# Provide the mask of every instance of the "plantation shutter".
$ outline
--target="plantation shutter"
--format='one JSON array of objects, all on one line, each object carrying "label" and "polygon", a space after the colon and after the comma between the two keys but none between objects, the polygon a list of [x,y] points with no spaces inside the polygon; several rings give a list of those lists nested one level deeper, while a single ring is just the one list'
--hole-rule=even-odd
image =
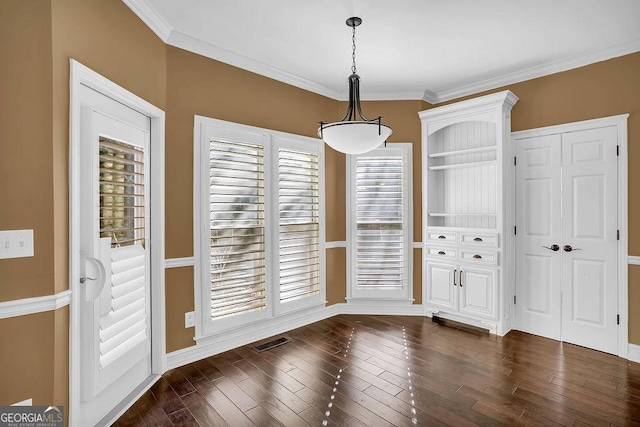
[{"label": "plantation shutter", "polygon": [[209,147],[210,159],[210,225],[211,319],[217,319],[251,311],[264,309],[266,302],[265,253],[264,178],[264,151],[261,145],[228,142],[212,140]]},{"label": "plantation shutter", "polygon": [[279,294],[280,302],[284,303],[318,294],[320,289],[319,235],[320,231],[319,214],[318,169],[318,154],[279,149],[279,257],[280,285]]},{"label": "plantation shutter", "polygon": [[99,142],[99,182],[100,236],[105,242],[104,250],[109,258],[107,282],[110,288],[105,297],[110,299],[104,306],[110,308],[100,316],[99,328],[99,363],[102,370],[138,345],[147,340],[146,283],[145,220],[144,175],[144,150],[140,147],[107,139],[102,137]]},{"label": "plantation shutter", "polygon": [[403,210],[403,158],[399,156],[358,156],[356,163],[356,218],[357,226],[356,241],[357,251],[356,262],[357,273],[356,286],[364,288],[402,288],[403,284],[404,259]]}]

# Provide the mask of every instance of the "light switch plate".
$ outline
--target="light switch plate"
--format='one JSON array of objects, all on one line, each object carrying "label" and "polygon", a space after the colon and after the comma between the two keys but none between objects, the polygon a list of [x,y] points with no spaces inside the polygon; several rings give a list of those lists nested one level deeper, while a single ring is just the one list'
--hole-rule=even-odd
[{"label": "light switch plate", "polygon": [[25,257],[30,257],[34,256],[34,235],[33,230],[6,230],[4,231],[0,231],[0,259],[18,258]]}]

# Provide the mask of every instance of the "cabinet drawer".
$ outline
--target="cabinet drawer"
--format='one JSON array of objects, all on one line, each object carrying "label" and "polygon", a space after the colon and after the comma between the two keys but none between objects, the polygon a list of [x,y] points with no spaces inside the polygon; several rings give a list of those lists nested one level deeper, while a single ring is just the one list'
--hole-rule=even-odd
[{"label": "cabinet drawer", "polygon": [[497,265],[497,253],[492,251],[479,251],[472,249],[460,249],[460,262],[469,262],[481,264],[492,265]]},{"label": "cabinet drawer", "polygon": [[444,243],[457,243],[457,233],[450,231],[427,231],[427,241],[433,242]]},{"label": "cabinet drawer", "polygon": [[432,246],[427,246],[427,256],[434,258],[438,258],[456,260],[457,256],[457,250],[453,248],[449,248]]},{"label": "cabinet drawer", "polygon": [[460,232],[460,242],[461,244],[477,246],[492,247],[498,247],[498,235],[491,233],[478,233]]}]

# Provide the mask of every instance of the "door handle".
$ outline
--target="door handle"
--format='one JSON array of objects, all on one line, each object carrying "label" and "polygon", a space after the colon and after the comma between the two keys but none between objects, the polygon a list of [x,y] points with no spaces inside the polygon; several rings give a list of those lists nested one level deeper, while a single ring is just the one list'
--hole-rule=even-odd
[{"label": "door handle", "polygon": [[459,286],[462,287],[463,287],[463,281],[462,279],[463,275],[463,271],[461,270],[460,269],[459,276]]},{"label": "door handle", "polygon": [[455,269],[454,272],[453,276],[454,282],[454,286],[457,286],[456,277],[457,269]]},{"label": "door handle", "polygon": [[[93,301],[99,296],[103,289],[106,279],[106,274],[104,265],[98,258],[86,258],[86,270],[92,270],[92,274],[97,277],[90,277],[86,276],[80,278],[80,283],[85,285],[85,298],[87,302]],[[88,283],[87,280],[93,281],[96,283]]]},{"label": "door handle", "polygon": [[[550,250],[554,251],[554,252],[559,250],[561,248],[556,244],[554,244],[549,247],[550,246],[545,246],[543,245],[542,247]],[[565,246],[565,251],[567,250],[566,248],[569,245]]]},{"label": "door handle", "polygon": [[582,249],[578,248],[571,248],[573,247],[569,245],[565,245],[564,247],[563,245],[563,250],[566,252],[578,251]]}]

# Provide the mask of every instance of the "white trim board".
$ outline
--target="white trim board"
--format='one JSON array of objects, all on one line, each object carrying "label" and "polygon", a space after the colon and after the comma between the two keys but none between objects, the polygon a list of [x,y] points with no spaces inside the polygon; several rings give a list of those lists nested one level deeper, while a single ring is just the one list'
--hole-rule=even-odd
[{"label": "white trim board", "polygon": [[194,266],[194,257],[182,257],[184,258],[179,258],[165,259],[164,264],[165,269],[174,268],[193,266]]},{"label": "white trim board", "polygon": [[632,362],[640,363],[640,345],[630,344],[628,346],[628,355],[627,359]]},{"label": "white trim board", "polygon": [[245,345],[276,335],[285,333],[297,328],[340,314],[337,305],[307,310],[280,318],[272,318],[255,325],[241,328],[224,333],[194,340],[198,343],[194,346],[172,352],[167,354],[167,369],[172,369]]},{"label": "white trim board", "polygon": [[325,249],[344,248],[346,248],[346,241],[332,241],[330,242],[326,242],[325,245]]},{"label": "white trim board", "polygon": [[640,256],[628,256],[628,264],[631,265],[640,265]]},{"label": "white trim board", "polygon": [[56,310],[70,304],[71,298],[71,290],[66,290],[56,294],[38,297],[27,298],[3,302],[0,302],[0,319],[8,318],[39,313],[43,312]]}]

